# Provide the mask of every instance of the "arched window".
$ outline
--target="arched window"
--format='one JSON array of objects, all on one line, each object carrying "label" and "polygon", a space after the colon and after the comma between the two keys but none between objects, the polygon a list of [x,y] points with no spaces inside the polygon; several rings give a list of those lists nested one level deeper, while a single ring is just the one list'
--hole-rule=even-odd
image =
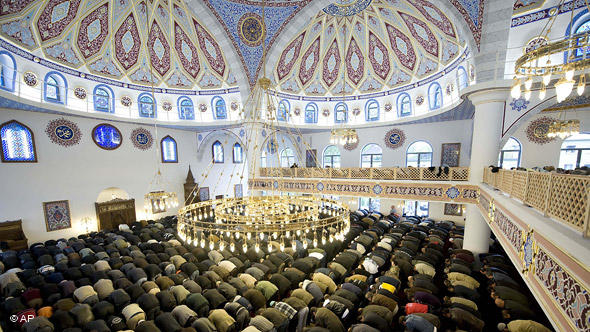
[{"label": "arched window", "polygon": [[243,150],[242,146],[238,143],[235,143],[233,147],[233,163],[239,164],[237,163],[243,163]]},{"label": "arched window", "polygon": [[304,116],[305,120],[305,123],[317,123],[318,121],[318,108],[316,104],[312,102],[311,102],[306,105]]},{"label": "arched window", "polygon": [[341,164],[341,155],[339,150],[337,146],[333,145],[329,145],[324,149],[323,156],[323,167],[326,168],[340,168]]},{"label": "arched window", "polygon": [[220,120],[228,118],[227,117],[227,113],[225,101],[221,97],[217,96],[216,96],[212,99],[212,103],[213,113],[214,119]]},{"label": "arched window", "polygon": [[432,167],[432,148],[430,144],[424,141],[418,141],[413,143],[408,147],[406,159],[406,167]]},{"label": "arched window", "polygon": [[362,197],[360,198],[359,199],[359,209],[364,209],[369,211],[370,212],[380,212],[380,199],[367,197]]},{"label": "arched window", "polygon": [[295,156],[293,150],[289,148],[286,148],[281,151],[280,155],[280,159],[281,167],[288,167],[292,166],[295,162]]},{"label": "arched window", "polygon": [[408,93],[403,93],[398,96],[397,101],[397,108],[399,117],[403,117],[411,115],[412,111],[411,104],[411,99]]},{"label": "arched window", "polygon": [[438,109],[442,107],[443,99],[442,89],[441,89],[440,85],[436,82],[435,82],[430,85],[428,92],[428,94],[429,106],[430,110],[434,110]]},{"label": "arched window", "polygon": [[498,166],[503,168],[508,169],[516,168],[520,166],[521,144],[514,138],[510,137],[502,149],[499,156]]},{"label": "arched window", "polygon": [[288,116],[290,109],[290,103],[286,100],[281,100],[279,103],[277,111],[277,120],[285,122],[288,121]]},{"label": "arched window", "polygon": [[459,67],[458,68],[456,73],[457,75],[457,82],[458,90],[460,91],[467,87],[468,87],[469,83],[467,74],[465,69],[461,66]]},{"label": "arched window", "polygon": [[[582,19],[577,22],[574,23],[574,34],[586,33],[586,32],[590,31],[590,17],[589,19],[587,15],[582,14]],[[575,57],[581,57],[585,54],[582,47],[575,50]],[[578,45],[580,45],[584,38],[580,38],[578,42]],[[568,25],[568,29],[569,31],[569,27]],[[588,51],[585,52],[589,53]]]},{"label": "arched window", "polygon": [[67,96],[67,83],[63,75],[57,72],[50,72],[46,74],[44,82],[44,86],[45,100],[53,103],[66,104]]},{"label": "arched window", "polygon": [[161,158],[163,163],[178,163],[177,142],[169,135],[162,138],[161,143]]},{"label": "arched window", "polygon": [[404,215],[407,216],[428,217],[429,213],[429,202],[419,201],[405,201],[403,212]]},{"label": "arched window", "polygon": [[156,116],[156,107],[155,100],[151,94],[147,93],[143,93],[139,95],[138,100],[138,105],[139,115],[140,117],[151,118],[155,118]]},{"label": "arched window", "polygon": [[370,100],[365,104],[366,121],[378,121],[380,116],[379,107],[379,105],[377,101],[373,99]]},{"label": "arched window", "polygon": [[97,85],[94,89],[93,95],[94,103],[94,107],[96,111],[114,113],[114,95],[112,90],[108,86],[104,85]]},{"label": "arched window", "polygon": [[378,144],[370,143],[365,146],[361,151],[361,167],[363,168],[382,167],[382,149]]},{"label": "arched window", "polygon": [[5,51],[0,51],[0,88],[11,92],[15,90],[16,68],[16,63],[12,55]]},{"label": "arched window", "polygon": [[212,146],[213,163],[224,163],[224,150],[222,145],[219,141],[215,141]]},{"label": "arched window", "polygon": [[25,125],[13,120],[5,123],[0,126],[0,135],[2,146],[2,162],[37,162],[36,152],[33,132]]},{"label": "arched window", "polygon": [[260,167],[265,168],[267,167],[267,154],[265,150],[266,149],[263,149],[261,154],[260,161]]},{"label": "arched window", "polygon": [[194,107],[192,100],[189,98],[184,96],[179,98],[177,104],[179,119],[186,120],[195,120]]},{"label": "arched window", "polygon": [[579,167],[590,166],[590,134],[577,134],[571,136],[564,140],[561,147],[559,162],[559,167],[569,171]]},{"label": "arched window", "polygon": [[348,107],[345,103],[341,102],[335,106],[334,113],[334,122],[337,123],[346,123],[348,119]]}]

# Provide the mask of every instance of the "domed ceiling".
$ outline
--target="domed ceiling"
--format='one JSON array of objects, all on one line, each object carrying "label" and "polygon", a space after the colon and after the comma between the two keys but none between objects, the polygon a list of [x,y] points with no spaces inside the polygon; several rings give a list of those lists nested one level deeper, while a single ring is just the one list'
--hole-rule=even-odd
[{"label": "domed ceiling", "polygon": [[278,89],[285,92],[309,95],[332,95],[373,92],[411,83],[440,71],[464,53],[465,41],[447,16],[433,4],[424,0],[342,0],[318,12],[287,46],[281,53],[273,73]]},{"label": "domed ceiling", "polygon": [[[26,0],[9,0],[0,6],[0,35],[37,55],[81,71],[116,79],[126,79],[130,82],[146,85],[152,83],[177,88],[215,88],[236,85],[236,80],[230,71],[221,49],[206,27],[190,13],[185,3],[179,0],[48,0],[44,1]],[[151,57],[153,66],[151,70],[148,62]]]}]

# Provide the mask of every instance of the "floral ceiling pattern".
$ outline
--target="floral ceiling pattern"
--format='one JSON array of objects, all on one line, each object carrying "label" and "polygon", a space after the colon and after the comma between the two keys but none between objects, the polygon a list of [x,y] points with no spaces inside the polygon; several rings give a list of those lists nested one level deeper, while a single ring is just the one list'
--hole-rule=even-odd
[{"label": "floral ceiling pattern", "polygon": [[[12,0],[2,5],[0,12],[0,36],[38,55],[42,54],[48,59],[81,71],[138,84],[153,84],[175,88],[198,89],[219,88],[237,85],[236,79],[231,73],[218,43],[204,25],[190,12],[183,0],[118,0],[114,1],[100,0],[46,0],[42,1],[22,0]],[[149,64],[151,58],[151,71]]]},{"label": "floral ceiling pattern", "polygon": [[339,95],[343,94],[375,92],[410,83],[443,70],[446,66],[461,55],[465,45],[451,21],[438,7],[425,0],[372,0],[374,1],[356,1],[357,6],[343,11],[337,8],[327,7],[315,15],[304,29],[297,34],[281,53],[273,73],[279,91],[308,95]]}]

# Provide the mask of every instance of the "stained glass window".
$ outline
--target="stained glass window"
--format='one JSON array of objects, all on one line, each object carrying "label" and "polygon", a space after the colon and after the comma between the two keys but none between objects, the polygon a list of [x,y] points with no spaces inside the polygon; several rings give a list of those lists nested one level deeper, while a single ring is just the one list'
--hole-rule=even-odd
[{"label": "stained glass window", "polygon": [[179,119],[188,120],[193,120],[195,119],[194,108],[193,102],[187,97],[180,97],[178,105]]},{"label": "stained glass window", "polygon": [[222,144],[218,141],[215,141],[212,146],[213,162],[216,163],[224,163],[224,153]]},{"label": "stained glass window", "polygon": [[92,135],[93,140],[97,146],[107,150],[113,150],[117,148],[121,145],[122,141],[122,136],[119,130],[115,127],[111,125],[107,124],[101,124],[96,126],[93,130]]},{"label": "stained glass window", "polygon": [[412,110],[411,109],[411,101],[410,96],[406,93],[399,95],[397,101],[397,106],[399,117],[403,117],[406,116],[411,115]]},{"label": "stained glass window", "polygon": [[44,88],[45,96],[45,100],[51,102],[65,104],[67,89],[67,84],[64,77],[60,74],[56,72],[51,72],[53,73],[48,73],[45,77]]},{"label": "stained glass window", "polygon": [[147,93],[144,93],[139,95],[138,102],[139,116],[142,117],[151,118],[155,118],[156,114],[156,107],[154,99],[151,95]]},{"label": "stained glass window", "polygon": [[[584,21],[581,25],[576,28],[575,33],[575,34],[584,33],[590,31],[590,20]],[[583,48],[579,48],[575,50],[576,54],[576,57],[580,57],[583,56]],[[581,43],[583,38],[579,38],[579,43]]]},{"label": "stained glass window", "polygon": [[348,108],[346,104],[342,103],[338,103],[335,108],[334,114],[335,118],[335,123],[346,123],[348,118],[347,114],[348,110]]},{"label": "stained glass window", "polygon": [[176,141],[171,137],[170,136],[166,136],[161,140],[161,144],[162,162],[165,163],[178,163],[177,146]]},{"label": "stained glass window", "polygon": [[221,97],[218,96],[214,97],[212,101],[214,118],[219,120],[228,118],[227,117],[227,113],[225,101],[221,98]]},{"label": "stained glass window", "polygon": [[104,86],[97,86],[94,90],[94,102],[95,110],[103,112],[114,112],[112,94],[109,89]]},{"label": "stained glass window", "polygon": [[288,119],[288,114],[290,107],[290,103],[286,100],[281,100],[278,106],[277,113],[277,120],[280,121],[286,122]]},{"label": "stained glass window", "polygon": [[243,163],[243,151],[242,147],[239,143],[235,143],[233,147],[233,163]]},{"label": "stained glass window", "polygon": [[435,82],[430,85],[428,94],[429,104],[430,110],[435,110],[441,108],[442,104],[442,90],[439,84]]},{"label": "stained glass window", "polygon": [[366,121],[375,121],[379,120],[380,115],[379,112],[379,105],[377,101],[375,100],[369,100],[366,104],[366,110],[365,108],[366,116]]},{"label": "stained glass window", "polygon": [[309,103],[306,105],[304,117],[305,117],[305,123],[317,123],[318,119],[318,109],[316,104],[314,103]]},{"label": "stained glass window", "polygon": [[2,143],[2,162],[37,162],[33,135],[29,128],[16,121],[11,121],[4,124],[0,127],[0,136]]},{"label": "stained glass window", "polygon": [[0,88],[10,91],[14,91],[14,87],[16,72],[16,64],[14,60],[10,54],[4,51],[0,51]]}]

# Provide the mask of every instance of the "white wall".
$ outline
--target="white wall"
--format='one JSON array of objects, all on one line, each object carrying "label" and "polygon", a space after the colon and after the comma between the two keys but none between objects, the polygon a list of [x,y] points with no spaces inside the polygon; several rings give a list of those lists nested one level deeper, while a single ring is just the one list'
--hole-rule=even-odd
[{"label": "white wall", "polygon": [[[100,148],[92,141],[91,132],[95,125],[106,121],[76,117],[65,117],[78,125],[82,133],[80,144],[69,147],[64,147],[51,142],[45,131],[48,122],[61,116],[26,111],[0,110],[0,123],[16,120],[28,126],[34,133],[38,163],[0,163],[0,174],[3,180],[3,185],[0,191],[0,220],[9,220],[22,219],[24,231],[31,243],[55,238],[76,236],[84,232],[85,228],[80,221],[83,217],[90,217],[93,224],[89,230],[96,229],[96,216],[94,204],[102,190],[112,187],[120,188],[136,199],[136,213],[138,219],[146,218],[143,195],[151,189],[163,189],[176,192],[180,201],[184,198],[183,185],[190,164],[197,181],[201,181],[199,176],[209,163],[207,158],[199,162],[196,157],[197,141],[195,132],[158,128],[158,139],[155,136],[153,127],[143,126],[154,135],[154,146],[146,151],[135,148],[130,139],[130,132],[140,125],[130,123],[118,122],[108,122],[114,125],[121,131],[123,138],[122,144],[117,150],[108,151]],[[42,203],[57,200],[69,200],[72,222],[72,228],[60,231],[46,232]],[[155,149],[161,138],[167,135],[172,136],[177,142],[179,162],[172,164],[160,164],[160,155],[156,156]],[[156,171],[156,161],[161,167],[162,173],[168,183],[165,188],[150,188],[149,184]],[[211,170],[211,177],[217,179],[220,172],[231,164],[225,164]],[[220,181],[219,188],[228,186],[229,178],[225,177]],[[176,209],[157,216],[176,213]],[[211,196],[218,190],[211,187]],[[233,184],[229,192],[233,195]]]},{"label": "white wall", "polygon": [[[373,143],[380,145],[383,150],[383,167],[392,167],[396,166],[405,167],[406,163],[406,151],[410,144],[416,141],[423,140],[431,144],[433,151],[433,155],[432,166],[440,166],[442,143],[461,143],[460,160],[460,166],[469,166],[470,158],[470,150],[472,131],[472,120],[462,120],[460,121],[451,121],[432,123],[426,123],[407,125],[397,125],[393,127],[381,127],[357,129],[359,140],[358,147],[352,151],[345,150],[342,146],[339,147],[341,155],[341,167],[360,167],[360,154],[362,149],[366,144]],[[330,132],[323,132],[304,135],[304,140],[309,147],[304,147],[304,149],[317,149],[318,157],[320,161],[324,150],[329,144]],[[384,139],[387,132],[393,128],[400,129],[404,131],[406,137],[404,145],[396,149],[391,149],[386,146]]]}]

